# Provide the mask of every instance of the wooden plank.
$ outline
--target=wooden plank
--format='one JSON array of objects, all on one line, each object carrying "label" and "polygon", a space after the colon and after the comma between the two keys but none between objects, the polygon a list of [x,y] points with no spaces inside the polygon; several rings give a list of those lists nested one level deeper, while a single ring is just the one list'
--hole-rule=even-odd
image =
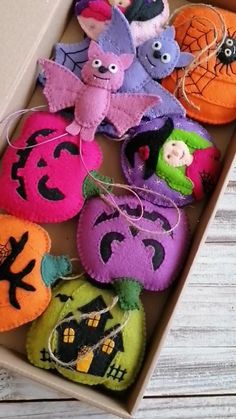
[{"label": "wooden plank", "polygon": [[[206,397],[190,398],[188,397],[144,399],[138,412],[135,416],[136,419],[191,419],[223,419],[230,418],[235,419],[236,415],[236,396],[218,396],[214,397]],[[0,403],[0,418],[9,419],[21,418],[54,419],[66,418],[70,419],[92,419],[115,419],[115,416],[108,414],[76,401],[54,401],[50,402],[6,403]]]}]

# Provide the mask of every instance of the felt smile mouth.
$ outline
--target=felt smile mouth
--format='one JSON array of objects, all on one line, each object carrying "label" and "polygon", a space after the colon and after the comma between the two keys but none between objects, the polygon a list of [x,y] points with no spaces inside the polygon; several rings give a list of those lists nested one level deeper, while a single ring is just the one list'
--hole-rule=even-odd
[{"label": "felt smile mouth", "polygon": [[111,79],[107,78],[99,77],[100,76],[94,75],[94,78],[100,79],[105,81],[109,81]]},{"label": "felt smile mouth", "polygon": [[156,67],[157,66],[153,64],[150,59],[148,55],[146,55],[146,59],[148,60],[152,67]]}]

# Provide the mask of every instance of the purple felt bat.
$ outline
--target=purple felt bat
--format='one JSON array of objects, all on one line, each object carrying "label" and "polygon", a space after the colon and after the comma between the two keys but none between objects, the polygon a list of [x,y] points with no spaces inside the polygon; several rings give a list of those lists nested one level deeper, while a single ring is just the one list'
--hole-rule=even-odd
[{"label": "purple felt bat", "polygon": [[[161,98],[161,103],[149,109],[145,114],[146,118],[151,119],[168,115],[174,115],[185,116],[186,113],[183,107],[177,99],[156,81],[161,79],[171,73],[176,67],[188,65],[192,58],[192,54],[186,54],[181,52],[177,43],[174,39],[174,29],[169,27],[159,35],[144,44],[137,49],[137,57],[135,57],[132,64],[125,73],[124,81],[122,86],[119,91],[124,92],[155,94]],[[125,17],[117,8],[113,8],[112,18],[111,22],[105,31],[99,37],[98,42],[104,51],[111,52],[119,55],[125,53],[136,54],[136,49],[133,42],[129,24]],[[68,67],[79,77],[86,58],[86,48],[88,48],[89,40],[85,39],[81,43],[72,45],[60,44],[56,45],[56,61]],[[98,129],[99,132],[107,134],[112,137],[116,138],[118,134],[110,124],[104,123]]]},{"label": "purple felt bat", "polygon": [[[139,227],[148,231],[141,231],[130,224],[117,210],[106,203],[100,198],[93,198],[86,203],[81,213],[79,221],[77,239],[78,253],[84,269],[97,283],[112,284],[118,293],[121,306],[125,309],[133,309],[138,307],[138,297],[142,288],[152,291],[161,291],[169,287],[177,276],[183,264],[189,244],[189,232],[188,223],[185,213],[180,209],[180,220],[177,227],[177,210],[158,207],[149,202],[142,200],[144,212],[141,220],[136,222]],[[120,209],[129,216],[137,219],[141,213],[141,206],[137,199],[131,196],[114,197]]]},{"label": "purple felt bat", "polygon": [[65,130],[72,135],[76,135],[80,134],[81,139],[85,141],[93,141],[98,126],[105,118],[113,124],[119,135],[123,135],[127,130],[139,124],[145,111],[159,102],[159,97],[152,95],[120,93],[116,93],[123,83],[125,72],[132,64],[134,56],[131,54],[122,54],[118,56],[113,53],[104,53],[99,45],[91,40],[88,52],[88,60],[81,72],[81,80],[66,68],[52,61],[44,59],[39,60],[46,78],[44,93],[48,101],[50,111],[55,112],[70,107],[75,107],[73,122]]}]

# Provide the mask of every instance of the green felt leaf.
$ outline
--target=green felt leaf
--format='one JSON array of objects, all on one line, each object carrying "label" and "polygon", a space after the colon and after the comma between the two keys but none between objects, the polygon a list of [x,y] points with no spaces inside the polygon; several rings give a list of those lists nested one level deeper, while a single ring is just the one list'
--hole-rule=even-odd
[{"label": "green felt leaf", "polygon": [[101,174],[96,171],[91,171],[91,175],[95,178],[96,178],[97,182],[90,176],[88,174],[84,181],[83,186],[83,195],[85,199],[87,199],[93,197],[99,196],[100,194],[106,192],[101,188],[99,186],[99,181],[102,182],[108,183],[110,185],[103,185],[107,190],[107,191],[111,192],[113,187],[113,179],[109,177],[101,175]]}]

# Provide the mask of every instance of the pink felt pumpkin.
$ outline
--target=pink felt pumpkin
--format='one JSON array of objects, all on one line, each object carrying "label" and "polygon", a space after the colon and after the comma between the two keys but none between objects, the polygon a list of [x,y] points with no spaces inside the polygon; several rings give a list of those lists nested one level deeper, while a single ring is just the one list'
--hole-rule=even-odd
[{"label": "pink felt pumpkin", "polygon": [[[80,157],[80,136],[72,136],[66,133],[65,129],[68,123],[62,116],[43,112],[38,112],[33,114],[26,120],[21,133],[13,145],[21,149],[8,147],[3,157],[0,178],[1,191],[0,198],[0,207],[13,215],[36,222],[47,223],[61,222],[69,219],[76,215],[81,209],[85,199],[83,187],[87,174]],[[92,143],[83,143],[83,157],[89,171],[98,169],[102,161],[102,154],[97,142],[93,141]],[[37,147],[41,143],[59,136],[63,137]],[[28,147],[37,145],[33,148]]]}]

